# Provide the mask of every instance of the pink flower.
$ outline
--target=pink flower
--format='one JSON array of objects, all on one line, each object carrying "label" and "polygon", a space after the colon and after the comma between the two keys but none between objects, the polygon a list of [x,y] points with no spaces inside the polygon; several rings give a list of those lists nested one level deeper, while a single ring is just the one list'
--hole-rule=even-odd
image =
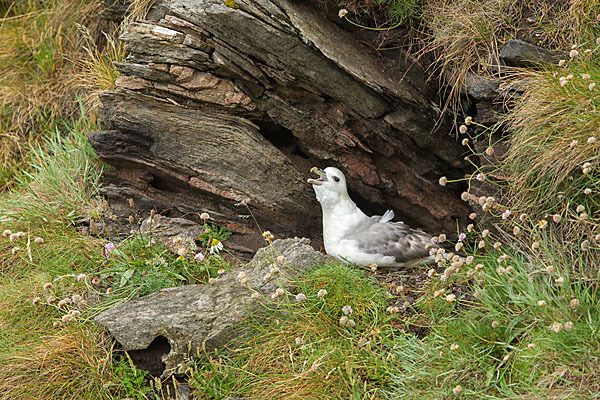
[{"label": "pink flower", "polygon": [[113,242],[109,242],[104,246],[105,248],[105,257],[108,258],[110,253],[117,248],[116,247]]},{"label": "pink flower", "polygon": [[205,259],[204,254],[200,252],[201,253],[197,253],[194,257],[195,261],[200,262],[201,262]]}]

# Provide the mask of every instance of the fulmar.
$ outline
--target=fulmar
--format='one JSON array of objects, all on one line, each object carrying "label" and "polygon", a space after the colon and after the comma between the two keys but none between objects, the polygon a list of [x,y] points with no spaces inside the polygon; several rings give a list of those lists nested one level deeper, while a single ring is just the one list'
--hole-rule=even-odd
[{"label": "fulmar", "polygon": [[312,184],[317,199],[321,205],[323,217],[323,239],[326,253],[345,263],[353,263],[363,266],[374,264],[379,268],[393,270],[397,270],[407,266],[427,264],[434,262],[434,258],[430,255],[426,245],[431,242],[431,236],[421,231],[413,229],[402,222],[392,222],[394,215],[393,211],[389,210],[381,216],[375,216],[369,217],[360,210],[348,195],[346,181],[343,173],[338,168],[328,167],[323,170],[313,167],[311,171],[320,177],[316,179],[308,179],[308,183]]}]

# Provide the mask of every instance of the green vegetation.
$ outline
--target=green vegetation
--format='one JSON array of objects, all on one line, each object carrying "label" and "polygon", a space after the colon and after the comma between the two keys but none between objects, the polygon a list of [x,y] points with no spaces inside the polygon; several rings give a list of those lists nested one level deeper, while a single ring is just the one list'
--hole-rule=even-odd
[{"label": "green vegetation", "polygon": [[[191,359],[184,378],[197,398],[224,399],[231,396],[282,399],[298,398],[407,399],[461,398],[465,399],[542,398],[591,399],[599,397],[600,308],[597,288],[600,248],[598,158],[600,142],[597,92],[600,75],[597,15],[600,7],[595,1],[573,0],[554,5],[544,1],[376,1],[372,4],[387,16],[383,27],[422,23],[426,51],[432,52],[458,94],[468,70],[493,77],[500,43],[524,33],[549,47],[572,53],[561,65],[503,75],[499,78],[524,92],[506,103],[511,108],[504,119],[509,153],[495,168],[496,178],[480,176],[499,187],[498,199],[465,194],[464,198],[478,204],[495,230],[463,226],[464,239],[454,245],[471,257],[439,256],[439,267],[417,271],[426,284],[406,289],[414,299],[401,312],[384,286],[371,273],[333,263],[322,266],[295,283],[305,300],[287,292],[277,309],[270,299],[259,299],[272,317],[270,325],[258,317],[248,324],[258,335],[231,344],[228,350]],[[141,229],[134,211],[126,230],[133,233],[121,239],[96,236],[94,226],[111,217],[98,191],[102,170],[84,136],[95,128],[96,90],[113,87],[117,75],[111,61],[123,59],[124,49],[114,38],[120,27],[97,27],[101,1],[43,1],[0,2],[0,161],[0,231],[10,230],[0,237],[0,399],[167,399],[170,383],[147,377],[91,322],[92,317],[109,306],[170,286],[207,282],[232,267],[217,254],[230,232],[208,223],[196,243],[179,238],[164,241]],[[153,2],[142,0],[132,2],[133,13],[142,16]],[[370,10],[370,3],[343,2],[350,12]],[[478,121],[470,121],[464,128],[474,132]],[[89,231],[85,233],[80,221],[89,221]],[[526,14],[527,26],[518,25]]]}]

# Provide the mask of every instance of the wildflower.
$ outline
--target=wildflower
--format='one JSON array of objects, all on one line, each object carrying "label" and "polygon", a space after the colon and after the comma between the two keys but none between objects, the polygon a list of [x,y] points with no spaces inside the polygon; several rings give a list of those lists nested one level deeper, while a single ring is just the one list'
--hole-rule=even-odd
[{"label": "wildflower", "polygon": [[467,265],[471,265],[473,263],[474,259],[474,257],[472,256],[467,256],[465,259],[465,264]]},{"label": "wildflower", "polygon": [[502,245],[500,242],[496,242],[493,244],[493,248],[495,249],[499,249]]},{"label": "wildflower", "polygon": [[105,252],[104,254],[106,258],[108,258],[110,253],[116,249],[116,247],[113,242],[109,242],[103,247],[105,248]]},{"label": "wildflower", "polygon": [[428,277],[430,277],[430,278],[434,276],[436,272],[435,269],[431,268],[427,273]]},{"label": "wildflower", "polygon": [[576,50],[574,49],[570,51],[569,56],[571,58],[577,57],[576,56],[580,53]]},{"label": "wildflower", "polygon": [[592,144],[596,143],[597,140],[596,137],[592,136],[593,137],[588,138],[587,142],[588,144]]},{"label": "wildflower", "polygon": [[39,304],[41,301],[41,297],[37,296],[33,298],[32,303],[34,306]]},{"label": "wildflower", "polygon": [[561,215],[557,214],[556,214],[552,216],[553,221],[556,223],[560,223],[562,219]]},{"label": "wildflower", "polygon": [[469,144],[469,140],[468,138],[464,138],[461,143],[463,146],[467,146]]},{"label": "wildflower", "polygon": [[18,250],[19,252],[20,248],[21,247],[16,246],[13,248],[12,248],[11,252],[13,256]]},{"label": "wildflower", "polygon": [[475,220],[477,218],[477,214],[475,213],[470,213],[468,217],[472,220]]},{"label": "wildflower", "polygon": [[443,176],[439,178],[439,184],[442,186],[446,186],[448,180],[447,179],[445,176]]},{"label": "wildflower", "polygon": [[532,250],[534,250],[534,251],[539,249],[541,245],[540,246],[540,242],[536,241],[534,241],[531,246]]},{"label": "wildflower", "polygon": [[71,304],[71,300],[70,298],[66,298],[61,300],[60,300],[57,305],[58,307],[62,307],[66,305]]},{"label": "wildflower", "polygon": [[580,246],[582,251],[588,251],[589,249],[589,240],[585,240],[583,241],[582,241]]},{"label": "wildflower", "polygon": [[483,269],[484,265],[482,264],[478,264],[475,266],[475,270],[477,271],[481,271]]},{"label": "wildflower", "polygon": [[470,234],[471,231],[472,233],[474,229],[474,225],[472,224],[468,224],[467,226],[467,230]]},{"label": "wildflower", "polygon": [[461,242],[459,242],[455,244],[455,251],[460,251],[463,247],[463,243]]},{"label": "wildflower", "polygon": [[506,273],[506,269],[504,267],[500,266],[498,266],[496,270],[499,275],[502,275]]},{"label": "wildflower", "polygon": [[388,307],[387,307],[386,311],[391,314],[395,314],[400,312],[400,311],[399,307],[395,306],[390,306]]},{"label": "wildflower", "polygon": [[184,260],[185,258],[185,256],[181,255],[179,255],[176,260],[179,261]]},{"label": "wildflower", "polygon": [[68,323],[73,321],[74,319],[74,317],[70,314],[66,314],[61,317],[61,321],[64,323]]},{"label": "wildflower", "polygon": [[593,91],[596,85],[593,81],[592,84],[591,82],[588,86],[588,88],[591,92],[592,89]]},{"label": "wildflower", "polygon": [[78,282],[82,282],[86,280],[87,276],[86,274],[82,273],[78,275],[76,279]]},{"label": "wildflower", "polygon": [[250,300],[256,300],[260,299],[261,296],[259,292],[253,292],[253,293],[250,298],[252,299]]},{"label": "wildflower", "polygon": [[347,325],[349,321],[349,317],[345,316],[342,316],[339,321],[340,325],[345,326]]},{"label": "wildflower", "polygon": [[596,234],[598,235],[595,235],[594,240],[598,242],[600,241],[600,234]]},{"label": "wildflower", "polygon": [[108,295],[112,294],[113,290],[110,286],[109,288],[107,288],[105,293]]},{"label": "wildflower", "polygon": [[211,285],[214,285],[216,283],[216,279],[212,277],[208,279],[207,283]]},{"label": "wildflower", "polygon": [[511,354],[509,353],[507,354],[503,357],[502,363],[503,362],[507,362],[510,358]]},{"label": "wildflower", "polygon": [[571,300],[570,305],[572,307],[578,307],[580,305],[580,301],[577,299],[575,298]]},{"label": "wildflower", "polygon": [[564,283],[564,279],[563,277],[559,277],[555,279],[555,283],[559,285],[562,285]]},{"label": "wildflower", "polygon": [[456,296],[455,295],[451,293],[446,296],[446,301],[449,302],[454,302],[456,300]]},{"label": "wildflower", "polygon": [[304,344],[304,342],[302,338],[300,337],[296,337],[295,340],[296,345],[300,346]]},{"label": "wildflower", "polygon": [[588,74],[582,74],[581,77],[583,80],[588,80],[590,79],[590,75]]},{"label": "wildflower", "polygon": [[328,293],[326,289],[322,289],[318,291],[317,296],[321,298],[324,298],[327,294]]},{"label": "wildflower", "polygon": [[344,18],[348,13],[348,11],[347,10],[342,8],[342,9],[339,10],[338,14],[339,18]]},{"label": "wildflower", "polygon": [[202,262],[205,258],[204,254],[201,252],[195,254],[194,259],[196,262]]},{"label": "wildflower", "polygon": [[542,300],[539,300],[537,303],[538,306],[543,307],[547,305],[546,301]]},{"label": "wildflower", "polygon": [[352,314],[353,312],[353,311],[351,307],[352,306],[346,305],[342,307],[342,311],[345,315]]},{"label": "wildflower", "polygon": [[533,343],[529,343],[527,346],[528,349],[532,349],[536,347],[537,346]]},{"label": "wildflower", "polygon": [[592,51],[591,49],[587,49],[583,52],[587,55],[589,55],[593,52]]},{"label": "wildflower", "polygon": [[13,233],[9,235],[9,239],[11,243],[12,242],[19,238],[19,235],[17,233]]},{"label": "wildflower", "polygon": [[562,59],[560,61],[559,59],[558,66],[560,66],[561,67],[565,65],[566,61],[567,60]]},{"label": "wildflower", "polygon": [[459,349],[459,345],[457,344],[451,344],[450,349],[451,351],[455,351]]},{"label": "wildflower", "polygon": [[485,174],[481,173],[480,173],[478,174],[477,174],[475,178],[476,178],[476,180],[481,182],[485,180]]},{"label": "wildflower", "polygon": [[38,244],[42,244],[44,241],[44,239],[40,237],[36,237],[34,240],[34,243]]},{"label": "wildflower", "polygon": [[528,215],[525,213],[521,213],[519,217],[520,221],[524,222],[528,219]]},{"label": "wildflower", "polygon": [[7,237],[5,236],[9,236],[13,233],[9,230],[7,229],[3,231],[2,236]]},{"label": "wildflower", "polygon": [[548,265],[545,269],[546,272],[550,274],[553,273],[554,269],[554,266],[550,265]]},{"label": "wildflower", "polygon": [[461,233],[460,233],[458,237],[458,241],[461,242],[466,239],[467,235],[463,232]]},{"label": "wildflower", "polygon": [[284,289],[280,288],[277,288],[275,292],[271,294],[271,298],[274,300],[278,299],[279,298],[284,295],[285,292]]},{"label": "wildflower", "polygon": [[462,387],[460,385],[456,385],[458,386],[455,386],[452,390],[454,394],[454,395],[458,396],[462,391]]},{"label": "wildflower", "polygon": [[48,298],[47,296],[46,302],[47,304],[51,304],[55,303],[57,299],[53,296],[49,296]]},{"label": "wildflower", "polygon": [[356,325],[355,321],[353,319],[349,319],[346,326],[350,328],[354,328]]},{"label": "wildflower", "polygon": [[224,248],[223,243],[215,238],[213,238],[211,242],[211,246],[209,249],[210,254],[217,254]]},{"label": "wildflower", "polygon": [[262,235],[268,242],[272,242],[274,239],[274,235],[272,235],[270,231],[264,231]]},{"label": "wildflower", "polygon": [[466,125],[460,125],[459,127],[459,131],[461,134],[465,134],[466,133],[468,129]]},{"label": "wildflower", "polygon": [[204,212],[200,214],[200,219],[204,221],[208,221],[206,220],[210,219],[210,215],[208,213]]},{"label": "wildflower", "polygon": [[584,220],[586,220],[588,216],[588,214],[586,213],[582,213],[579,215],[579,219]]},{"label": "wildflower", "polygon": [[442,234],[439,235],[438,238],[439,243],[443,243],[447,239],[446,235],[442,233]]},{"label": "wildflower", "polygon": [[506,271],[507,273],[511,273],[514,272],[514,267],[510,265],[506,267]]},{"label": "wildflower", "polygon": [[78,304],[81,303],[82,299],[81,295],[77,294],[74,294],[71,298],[71,299],[74,304]]},{"label": "wildflower", "polygon": [[80,317],[81,313],[79,310],[74,310],[76,309],[72,310],[71,309],[70,314],[75,318],[76,318]]},{"label": "wildflower", "polygon": [[551,326],[551,328],[554,332],[559,333],[563,330],[563,326],[562,324],[558,322],[554,322]]},{"label": "wildflower", "polygon": [[499,325],[499,322],[494,320],[491,324],[492,328],[494,328],[494,329],[499,327],[500,323]]},{"label": "wildflower", "polygon": [[484,229],[486,230],[483,230],[481,234],[482,238],[487,238],[485,237],[489,236],[490,231],[488,229]]},{"label": "wildflower", "polygon": [[502,219],[505,220],[509,218],[511,214],[511,210],[509,209],[508,209],[504,211],[502,215]]},{"label": "wildflower", "polygon": [[490,156],[494,154],[494,150],[492,146],[486,148],[485,153]]},{"label": "wildflower", "polygon": [[580,213],[584,211],[585,211],[585,207],[582,205],[578,205],[576,209],[577,212]]},{"label": "wildflower", "polygon": [[285,262],[285,257],[281,255],[277,257],[277,262],[281,264]]},{"label": "wildflower", "polygon": [[560,86],[564,86],[563,87],[567,85],[568,81],[566,78],[567,77],[561,77],[560,76],[559,81]]},{"label": "wildflower", "polygon": [[46,283],[44,283],[42,287],[43,287],[43,289],[47,291],[51,289],[53,285],[52,283],[48,282]]},{"label": "wildflower", "polygon": [[100,279],[97,277],[93,277],[91,281],[92,285],[98,285],[100,283]]}]

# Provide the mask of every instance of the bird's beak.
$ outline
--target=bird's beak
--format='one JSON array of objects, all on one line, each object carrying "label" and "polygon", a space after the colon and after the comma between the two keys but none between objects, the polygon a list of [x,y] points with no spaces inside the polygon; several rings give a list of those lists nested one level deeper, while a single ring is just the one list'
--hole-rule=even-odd
[{"label": "bird's beak", "polygon": [[308,183],[313,185],[317,185],[319,186],[323,184],[323,183],[327,181],[326,172],[316,167],[311,168],[311,172],[319,176],[319,179],[313,179],[311,178],[307,180]]}]

